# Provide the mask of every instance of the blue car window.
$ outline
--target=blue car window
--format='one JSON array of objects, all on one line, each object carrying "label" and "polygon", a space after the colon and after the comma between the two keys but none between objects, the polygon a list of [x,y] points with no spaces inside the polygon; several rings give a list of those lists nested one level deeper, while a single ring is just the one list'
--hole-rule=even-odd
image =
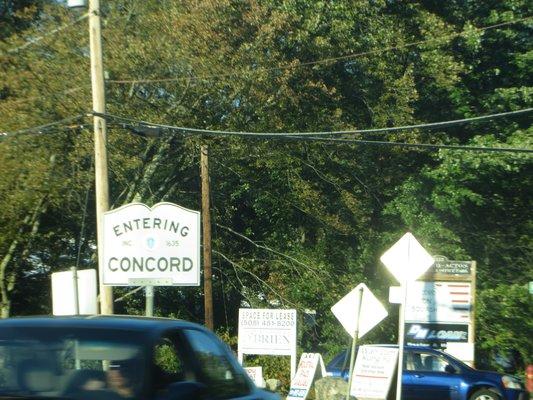
[{"label": "blue car window", "polygon": [[412,351],[407,353],[404,360],[405,364],[405,369],[409,371],[418,371],[445,372],[445,368],[448,363],[445,359],[437,355],[425,352],[419,351]]},{"label": "blue car window", "polygon": [[243,375],[243,371],[236,371],[229,359],[221,343],[218,343],[202,331],[189,329],[184,329],[183,332],[192,348],[195,359],[198,364],[202,374],[201,380],[206,384],[208,391],[212,398],[221,399],[228,399],[249,394],[250,390],[246,380]]}]

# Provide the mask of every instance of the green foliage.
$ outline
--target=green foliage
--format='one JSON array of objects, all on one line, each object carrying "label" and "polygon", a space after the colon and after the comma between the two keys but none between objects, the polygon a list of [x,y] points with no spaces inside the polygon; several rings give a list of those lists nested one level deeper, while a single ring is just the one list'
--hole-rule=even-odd
[{"label": "green foliage", "polygon": [[[300,342],[304,351],[321,351],[327,360],[347,343],[347,338],[329,308],[357,284],[364,281],[384,300],[391,282],[378,257],[408,229],[434,253],[454,259],[477,259],[481,297],[503,284],[520,285],[531,279],[531,155],[415,150],[397,148],[267,140],[198,138],[164,134],[160,139],[141,138],[115,124],[109,124],[108,141],[111,204],[114,208],[134,200],[152,204],[165,200],[199,210],[199,144],[210,145],[214,266],[215,323],[234,339],[239,306],[286,307],[316,310],[317,325],[302,327]],[[531,107],[531,22],[525,21],[483,31],[476,28],[524,18],[530,13],[526,0],[485,1],[315,1],[295,0],[147,1],[102,1],[107,112],[149,121],[202,128],[271,132],[332,130],[389,126],[442,120]],[[95,222],[92,185],[92,140],[88,129],[70,128],[0,141],[0,203],[0,257],[8,262],[1,283],[6,286],[14,315],[49,311],[48,289],[36,292],[50,272],[72,266],[79,257],[82,267],[95,266]],[[16,53],[7,51],[62,25],[74,23],[76,16],[57,2],[23,1],[8,13],[0,7],[0,65],[0,123],[2,132],[45,123],[91,110],[87,29],[85,20]],[[529,115],[438,130],[365,135],[360,139],[532,148]],[[202,288],[157,288],[155,313],[203,322]],[[118,301],[116,311],[141,315],[145,304],[141,292]],[[395,341],[395,320],[392,316],[368,337],[369,342]],[[480,348],[499,346],[505,336],[480,334]],[[285,359],[268,360],[268,375],[285,369]],[[517,344],[524,341],[524,332],[511,325]],[[125,295],[128,289],[115,289],[116,298]],[[483,322],[488,309],[482,308],[477,314]]]},{"label": "green foliage", "polygon": [[[527,285],[516,285],[501,284],[494,288],[484,290],[479,293],[477,308],[477,329],[478,349],[483,355],[494,356],[499,352],[503,352],[515,350],[519,352],[526,363],[533,359],[533,345],[530,337],[533,330],[533,324],[531,317],[533,310],[533,299],[529,293]],[[498,364],[492,363],[491,368],[498,368]]]}]

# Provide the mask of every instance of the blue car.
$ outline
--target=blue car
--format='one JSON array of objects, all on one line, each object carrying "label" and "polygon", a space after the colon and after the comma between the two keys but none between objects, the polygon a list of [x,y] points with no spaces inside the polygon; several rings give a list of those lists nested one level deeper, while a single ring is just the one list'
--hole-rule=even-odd
[{"label": "blue car", "polygon": [[[402,400],[528,400],[529,396],[522,383],[515,377],[494,372],[476,370],[448,354],[438,350],[426,347],[406,346],[404,352],[404,367],[402,379]],[[349,354],[346,350],[338,355],[326,366],[326,370],[330,376],[341,377],[348,381]],[[394,391],[395,384],[391,386]]]}]

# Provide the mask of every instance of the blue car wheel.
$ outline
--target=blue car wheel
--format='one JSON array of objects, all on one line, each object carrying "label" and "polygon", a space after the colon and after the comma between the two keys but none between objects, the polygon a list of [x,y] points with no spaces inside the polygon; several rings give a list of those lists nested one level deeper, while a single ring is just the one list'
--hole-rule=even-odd
[{"label": "blue car wheel", "polygon": [[482,389],[482,390],[477,391],[471,396],[470,396],[469,400],[500,400],[500,396],[496,393],[492,391],[486,389]]}]

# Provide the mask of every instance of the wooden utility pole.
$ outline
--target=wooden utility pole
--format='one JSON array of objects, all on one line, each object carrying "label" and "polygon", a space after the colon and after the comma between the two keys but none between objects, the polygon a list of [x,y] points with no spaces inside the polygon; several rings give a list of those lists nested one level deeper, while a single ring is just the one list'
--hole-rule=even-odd
[{"label": "wooden utility pole", "polygon": [[[100,298],[100,314],[113,314],[113,298],[112,287],[104,286],[102,282],[103,270],[103,213],[109,209],[109,199],[107,153],[107,140],[106,123],[105,119],[94,115],[95,172],[95,179],[97,226],[97,243],[99,276]],[[89,0],[90,62],[91,60],[91,74],[93,105],[93,110],[98,113],[105,113],[105,95],[101,32],[100,7],[99,0]]]},{"label": "wooden utility pole", "polygon": [[211,247],[211,233],[210,210],[210,189],[209,182],[208,145],[201,145],[201,170],[202,214],[203,242],[204,279],[204,296],[205,318],[205,326],[211,330],[214,330],[213,306],[212,285],[212,270]]}]

